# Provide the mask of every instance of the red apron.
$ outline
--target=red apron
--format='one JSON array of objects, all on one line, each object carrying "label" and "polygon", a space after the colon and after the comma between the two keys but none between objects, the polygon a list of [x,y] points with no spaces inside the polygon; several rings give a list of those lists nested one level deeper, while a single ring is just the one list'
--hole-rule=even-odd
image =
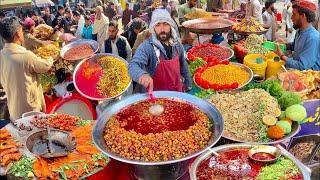
[{"label": "red apron", "polygon": [[153,76],[153,81],[154,91],[159,91],[163,90],[172,91],[176,91],[183,92],[183,86],[181,78],[180,70],[179,53],[176,53],[175,57],[172,58],[174,59],[166,60],[165,59],[161,53],[160,54],[159,61],[160,61],[156,68],[155,72]]}]

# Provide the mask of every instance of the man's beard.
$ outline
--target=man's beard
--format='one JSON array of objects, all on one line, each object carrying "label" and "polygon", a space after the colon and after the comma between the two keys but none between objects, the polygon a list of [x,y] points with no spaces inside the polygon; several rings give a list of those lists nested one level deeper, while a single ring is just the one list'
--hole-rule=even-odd
[{"label": "man's beard", "polygon": [[293,24],[293,28],[296,30],[300,28],[301,28],[301,20],[299,19],[296,24]]},{"label": "man's beard", "polygon": [[171,32],[165,33],[167,32],[162,32],[159,34],[157,34],[157,39],[163,42],[169,40],[171,36]]}]

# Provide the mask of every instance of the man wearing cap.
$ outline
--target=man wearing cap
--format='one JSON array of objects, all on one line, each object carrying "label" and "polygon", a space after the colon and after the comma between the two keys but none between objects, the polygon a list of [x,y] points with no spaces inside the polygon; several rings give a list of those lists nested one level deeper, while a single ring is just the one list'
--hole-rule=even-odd
[{"label": "man wearing cap", "polygon": [[287,49],[293,51],[292,57],[289,57],[282,53],[279,47],[276,52],[285,62],[286,67],[291,68],[302,70],[306,70],[310,69],[315,70],[320,70],[320,34],[312,25],[312,23],[315,19],[315,13],[317,10],[317,5],[307,0],[302,0],[292,5],[293,11],[292,18],[293,24],[293,28],[297,30],[294,41],[291,43],[287,43],[283,40],[279,40],[278,42],[287,44]]},{"label": "man wearing cap", "polygon": [[58,11],[52,23],[52,27],[57,29],[64,28],[65,28],[65,27],[67,23],[64,16],[65,10],[64,6],[60,5],[58,7]]},{"label": "man wearing cap", "polygon": [[23,47],[24,47],[28,50],[32,51],[41,46],[47,44],[51,42],[47,41],[43,41],[33,36],[33,32],[35,27],[35,23],[31,18],[27,17],[24,22],[24,42]]},{"label": "man wearing cap", "polygon": [[4,49],[0,51],[0,82],[2,85],[7,96],[10,119],[14,121],[21,117],[23,113],[31,111],[45,111],[45,105],[44,98],[40,82],[38,80],[37,73],[45,73],[50,69],[53,63],[53,59],[49,58],[45,60],[37,56],[32,52],[27,50],[21,46],[24,42],[23,30],[18,18],[14,16],[5,18],[0,23],[0,34],[5,40],[5,44]]},{"label": "man wearing cap", "polygon": [[129,64],[129,73],[133,80],[145,87],[139,92],[143,92],[147,89],[148,91],[159,90],[179,91],[182,92],[186,90],[190,90],[192,81],[191,80],[187,64],[183,47],[180,42],[173,27],[174,27],[174,23],[167,11],[163,9],[158,9],[153,12],[149,29],[151,33],[151,37],[141,44],[138,48],[133,58]]}]

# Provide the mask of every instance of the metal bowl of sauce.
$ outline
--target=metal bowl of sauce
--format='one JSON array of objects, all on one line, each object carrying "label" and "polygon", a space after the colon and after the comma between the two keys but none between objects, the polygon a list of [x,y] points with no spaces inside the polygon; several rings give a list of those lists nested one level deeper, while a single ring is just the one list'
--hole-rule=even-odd
[{"label": "metal bowl of sauce", "polygon": [[265,163],[270,163],[275,162],[279,157],[280,159],[281,154],[281,150],[278,148],[274,146],[262,145],[256,145],[258,146],[253,146],[249,151],[248,153],[249,157],[250,158],[255,161]]}]

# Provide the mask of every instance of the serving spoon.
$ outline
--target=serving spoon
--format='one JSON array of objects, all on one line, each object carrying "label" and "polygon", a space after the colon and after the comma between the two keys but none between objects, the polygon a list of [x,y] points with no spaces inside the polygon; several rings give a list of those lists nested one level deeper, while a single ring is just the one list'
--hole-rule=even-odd
[{"label": "serving spoon", "polygon": [[148,91],[149,100],[152,104],[149,108],[149,113],[153,115],[153,116],[157,116],[161,115],[164,111],[164,107],[161,105],[156,103],[155,99],[153,95],[153,91]]}]

